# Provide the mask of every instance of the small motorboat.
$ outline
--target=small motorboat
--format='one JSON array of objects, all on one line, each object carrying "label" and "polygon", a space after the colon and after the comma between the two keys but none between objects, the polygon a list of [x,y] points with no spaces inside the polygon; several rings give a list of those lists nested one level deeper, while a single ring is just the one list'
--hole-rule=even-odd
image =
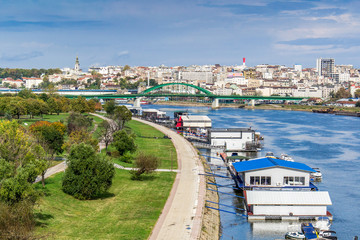
[{"label": "small motorboat", "polygon": [[294,162],[293,158],[290,156],[286,154],[281,154],[280,159],[288,161]]},{"label": "small motorboat", "polygon": [[287,232],[285,235],[285,239],[291,239],[295,240],[296,239],[305,239],[305,235],[303,233],[299,232]]},{"label": "small motorboat", "polygon": [[310,176],[312,179],[320,181],[321,179],[322,181],[322,173],[321,173],[319,168],[313,168],[313,170],[317,171],[312,173],[311,172]]},{"label": "small motorboat", "polygon": [[272,158],[276,158],[274,154],[275,153],[269,152],[267,152],[265,156],[265,157]]},{"label": "small motorboat", "polygon": [[318,217],[316,223],[315,221],[314,227],[318,232],[322,231],[326,231],[330,230],[331,223],[330,222],[329,218],[327,217]]},{"label": "small motorboat", "polygon": [[329,231],[320,231],[319,233],[319,237],[324,238],[322,239],[326,239],[337,240],[338,239],[336,235],[336,232],[334,231],[327,230]]}]

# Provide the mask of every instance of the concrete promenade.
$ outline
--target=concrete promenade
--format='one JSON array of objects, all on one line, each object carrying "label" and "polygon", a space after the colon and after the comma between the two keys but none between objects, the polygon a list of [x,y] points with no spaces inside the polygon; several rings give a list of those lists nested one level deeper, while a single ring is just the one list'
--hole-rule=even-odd
[{"label": "concrete promenade", "polygon": [[152,126],[170,137],[177,151],[178,167],[179,172],[178,172],[170,194],[163,210],[155,226],[149,239],[153,240],[157,239],[161,240],[176,239],[198,239],[201,231],[201,224],[205,193],[206,193],[204,176],[199,174],[205,172],[196,150],[187,140],[173,131],[165,127],[144,120],[133,118],[135,120]]}]

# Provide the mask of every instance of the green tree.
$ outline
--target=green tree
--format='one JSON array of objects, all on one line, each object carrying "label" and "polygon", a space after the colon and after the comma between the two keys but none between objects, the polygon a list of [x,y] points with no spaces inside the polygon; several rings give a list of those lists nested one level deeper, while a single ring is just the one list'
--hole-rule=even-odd
[{"label": "green tree", "polygon": [[80,97],[75,98],[71,100],[71,109],[72,111],[81,113],[90,112],[90,109],[86,100],[86,98],[80,96]]},{"label": "green tree", "polygon": [[114,111],[113,115],[111,117],[115,124],[114,129],[115,132],[124,128],[126,122],[130,121],[132,117],[132,113],[131,112],[127,107],[123,106],[117,106]]},{"label": "green tree", "polygon": [[103,158],[98,154],[95,151],[91,146],[81,143],[81,144],[72,146],[68,159],[68,167],[63,177],[62,186],[64,192],[73,196],[78,199],[82,200],[95,198],[104,193],[110,188],[115,172],[115,170],[112,162]]},{"label": "green tree", "polygon": [[125,130],[121,130],[116,132],[113,134],[113,144],[116,149],[119,153],[120,155],[124,155],[127,151],[128,152],[132,153],[136,151],[137,147],[134,140],[135,136],[134,134],[128,134]]},{"label": "green tree", "polygon": [[110,115],[114,114],[115,109],[116,107],[115,100],[112,99],[108,101],[104,104],[104,109],[108,115]]},{"label": "green tree", "polygon": [[32,184],[38,175],[46,169],[46,164],[45,153],[42,147],[34,141],[16,121],[1,121],[0,124],[0,200],[10,205],[27,200],[34,203],[38,195]]},{"label": "green tree", "polygon": [[360,100],[356,102],[355,107],[360,107]]},{"label": "green tree", "polygon": [[91,127],[93,123],[93,119],[87,116],[81,114],[77,112],[71,112],[67,120],[67,126],[68,134],[71,134],[71,132],[80,130],[82,129],[86,131],[90,127]]},{"label": "green tree", "polygon": [[9,103],[7,107],[6,105],[7,113],[8,113],[12,116],[17,116],[18,119],[20,119],[20,116],[26,114],[27,112],[25,106],[25,100],[21,100],[14,98]]},{"label": "green tree", "polygon": [[55,113],[57,113],[58,116],[61,111],[60,101],[53,97],[50,97],[47,101],[47,103],[49,108],[49,112],[50,114]]},{"label": "green tree", "polygon": [[99,148],[98,143],[99,143],[98,140],[94,139],[91,134],[91,133],[84,129],[80,129],[75,131],[74,132],[73,130],[69,136],[68,140],[63,144],[62,148],[69,152],[71,148],[71,146],[82,143],[84,143],[91,146],[92,146],[97,152]]},{"label": "green tree", "polygon": [[339,99],[344,98],[351,98],[351,95],[349,91],[342,87],[335,93],[335,98]]},{"label": "green tree", "polygon": [[354,94],[355,99],[356,98],[360,98],[360,89],[357,89]]},{"label": "green tree", "polygon": [[28,89],[25,89],[21,90],[18,94],[19,97],[24,98],[36,98],[36,94],[33,93],[32,90]]}]

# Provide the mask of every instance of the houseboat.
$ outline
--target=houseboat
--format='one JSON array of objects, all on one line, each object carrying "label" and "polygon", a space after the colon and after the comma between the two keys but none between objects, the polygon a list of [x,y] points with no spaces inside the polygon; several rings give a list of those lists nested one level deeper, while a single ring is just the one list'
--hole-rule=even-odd
[{"label": "houseboat", "polygon": [[215,147],[224,148],[228,155],[232,155],[238,152],[244,152],[248,151],[251,152],[255,152],[261,148],[261,140],[260,133],[250,128],[212,128],[208,130],[208,141],[211,145]]},{"label": "houseboat", "polygon": [[327,206],[332,205],[329,193],[325,191],[318,191],[318,189],[310,180],[310,173],[316,172],[312,168],[303,163],[293,162],[271,157],[265,157],[246,161],[229,163],[229,169],[238,187],[242,189],[244,194],[246,209],[248,213],[248,220],[266,220],[271,219],[286,220],[315,219],[322,216],[328,216],[332,221],[332,216],[327,210]]}]

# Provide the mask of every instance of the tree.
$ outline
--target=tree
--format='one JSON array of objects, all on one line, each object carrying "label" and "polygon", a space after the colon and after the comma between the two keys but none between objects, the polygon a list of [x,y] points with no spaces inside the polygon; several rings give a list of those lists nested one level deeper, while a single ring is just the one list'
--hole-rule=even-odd
[{"label": "tree", "polygon": [[30,126],[29,129],[36,137],[40,143],[42,142],[46,145],[53,151],[53,153],[59,154],[63,152],[62,146],[64,142],[64,139],[66,128],[63,123],[57,122],[51,123],[47,121],[38,121]]},{"label": "tree", "polygon": [[120,130],[124,128],[126,122],[131,120],[132,116],[132,114],[130,110],[127,107],[123,106],[117,106],[114,111],[113,115],[111,117],[115,124],[114,127],[114,132]]},{"label": "tree", "polygon": [[135,165],[136,169],[134,169],[130,172],[132,175],[132,179],[135,180],[141,180],[141,175],[145,173],[149,174],[153,172],[159,167],[160,163],[159,159],[155,156],[151,155],[146,155],[142,153],[141,153],[136,157],[135,161]]},{"label": "tree", "polygon": [[113,115],[116,107],[115,100],[111,99],[112,100],[107,101],[104,106],[104,109],[108,115]]},{"label": "tree", "polygon": [[18,94],[19,97],[24,98],[36,98],[36,94],[33,93],[32,90],[28,89],[25,89],[21,90]]},{"label": "tree", "polygon": [[46,164],[45,153],[42,147],[38,144],[26,133],[24,128],[19,125],[16,121],[1,121],[0,124],[0,200],[10,205],[27,200],[26,201],[36,202],[35,201],[38,195],[32,184],[38,175],[46,169]]},{"label": "tree", "polygon": [[58,116],[61,111],[60,101],[53,97],[50,97],[47,101],[48,106],[50,114],[55,113],[57,113]]},{"label": "tree", "polygon": [[83,129],[78,129],[80,130],[72,131],[66,143],[63,144],[62,148],[69,152],[72,146],[76,144],[84,143],[88,145],[91,145],[97,152],[99,148],[98,144],[98,140],[92,138],[92,135],[87,130]]},{"label": "tree", "polygon": [[82,200],[95,198],[104,193],[110,188],[115,171],[113,163],[97,154],[91,146],[82,143],[77,145],[72,146],[68,159],[68,167],[63,178],[62,187],[64,192],[73,196],[78,199]]},{"label": "tree", "polygon": [[98,138],[102,140],[99,141],[103,141],[105,143],[106,149],[107,150],[109,144],[112,142],[113,138],[113,129],[112,124],[105,120],[99,124]]},{"label": "tree", "polygon": [[133,134],[128,134],[125,130],[121,130],[116,132],[113,134],[113,144],[116,149],[119,153],[120,155],[124,155],[125,152],[129,152],[131,153],[136,151],[137,146],[136,146],[134,141],[135,135]]},{"label": "tree", "polygon": [[346,88],[341,87],[335,94],[335,98],[339,99],[344,98],[351,98],[351,96],[350,92],[345,89]]},{"label": "tree", "polygon": [[77,112],[71,112],[67,120],[68,124],[67,123],[68,134],[71,134],[72,131],[77,131],[82,129],[87,130],[93,123],[93,119],[89,117],[83,115]]},{"label": "tree", "polygon": [[62,123],[58,122],[51,123],[47,121],[38,121],[30,126],[29,129],[34,135],[37,138],[38,142],[45,150],[47,162],[47,166],[41,174],[42,178],[42,182],[43,188],[45,185],[45,174],[47,170],[50,166],[51,162],[54,158],[54,154],[59,154],[63,152],[62,146],[64,142],[64,139],[66,128]]},{"label": "tree", "polygon": [[360,100],[356,102],[355,107],[360,107]]},{"label": "tree", "polygon": [[360,98],[360,89],[357,89],[354,94],[355,99],[356,98]]},{"label": "tree", "polygon": [[86,100],[86,98],[82,97],[78,97],[71,100],[71,109],[72,111],[81,113],[90,112],[90,109]]}]

